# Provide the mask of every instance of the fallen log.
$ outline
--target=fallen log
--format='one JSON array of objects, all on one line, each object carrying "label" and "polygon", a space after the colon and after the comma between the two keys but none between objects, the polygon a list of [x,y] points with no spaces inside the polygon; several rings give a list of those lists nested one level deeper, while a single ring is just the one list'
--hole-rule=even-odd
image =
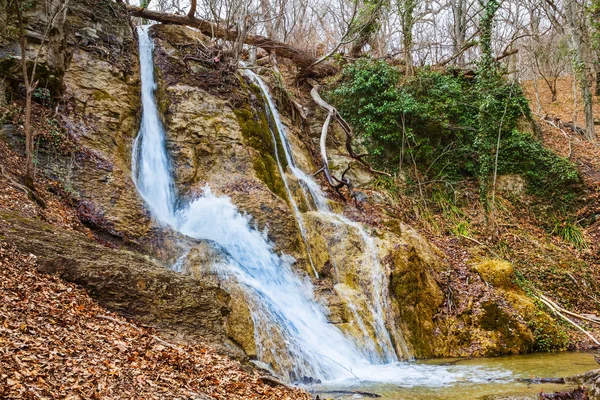
[{"label": "fallen log", "polygon": [[[244,40],[245,44],[261,48],[280,57],[286,58],[291,60],[301,69],[309,70],[307,76],[311,76],[320,77],[335,74],[338,69],[330,63],[325,63],[315,64],[317,58],[305,51],[296,48],[285,43],[270,39],[266,37],[258,35],[245,35]],[[233,42],[239,39],[241,33],[234,29],[228,29],[213,22],[195,17],[190,12],[187,16],[160,12],[146,9],[131,5],[125,5],[129,15],[168,24],[188,26],[197,29],[202,33],[210,37],[217,38]]]}]

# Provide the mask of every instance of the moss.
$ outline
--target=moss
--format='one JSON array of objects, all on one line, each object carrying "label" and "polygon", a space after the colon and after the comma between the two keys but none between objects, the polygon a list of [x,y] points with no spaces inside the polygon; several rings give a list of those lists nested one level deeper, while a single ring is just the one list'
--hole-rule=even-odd
[{"label": "moss", "polygon": [[474,266],[475,271],[481,276],[483,280],[496,288],[502,288],[500,289],[510,290],[515,288],[515,279],[516,279],[513,266],[508,262],[502,260],[490,259],[491,260],[486,260]]},{"label": "moss", "polygon": [[158,110],[160,115],[164,117],[167,113],[170,105],[170,100],[169,96],[166,91],[167,84],[165,82],[160,68],[155,67],[155,75],[157,83],[155,93],[155,98]]},{"label": "moss", "polygon": [[98,101],[105,100],[115,100],[110,94],[105,91],[101,90],[94,90],[92,95],[94,100]]},{"label": "moss", "polygon": [[287,197],[284,183],[279,173],[278,169],[277,162],[273,155],[274,143],[266,118],[264,114],[256,115],[248,106],[235,109],[234,112],[240,125],[242,134],[247,144],[258,151],[258,156],[253,157],[253,166],[258,178],[265,183],[270,190],[281,198],[286,199]]},{"label": "moss", "polygon": [[509,333],[509,331],[513,329],[513,322],[508,313],[504,310],[495,302],[490,301],[482,304],[483,312],[479,320],[479,325],[484,329],[488,331],[500,331],[504,333]]},{"label": "moss", "polygon": [[416,357],[429,357],[436,351],[432,346],[434,331],[433,318],[443,301],[443,294],[439,288],[432,273],[431,267],[424,258],[415,248],[411,248],[407,253],[400,249],[393,255],[393,271],[390,278],[390,292],[398,305],[400,321],[405,337],[412,347]]}]

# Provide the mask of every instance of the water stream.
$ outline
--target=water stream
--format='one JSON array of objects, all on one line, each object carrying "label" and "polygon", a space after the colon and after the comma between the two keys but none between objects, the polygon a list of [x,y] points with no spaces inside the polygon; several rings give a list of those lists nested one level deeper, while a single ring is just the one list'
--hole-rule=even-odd
[{"label": "water stream", "polygon": [[[381,322],[376,322],[378,347],[386,349],[380,356],[374,356],[370,350],[362,348],[327,321],[325,308],[315,300],[311,282],[293,272],[291,257],[275,253],[265,234],[252,228],[248,217],[240,213],[228,197],[214,195],[207,186],[202,196],[186,204],[179,204],[165,143],[165,132],[154,99],[153,44],[146,27],[138,28],[142,87],[142,122],[134,144],[132,159],[133,178],[139,192],[157,222],[188,236],[209,241],[224,256],[211,267],[224,281],[233,282],[242,290],[254,323],[258,360],[271,364],[281,377],[290,381],[309,376],[337,385],[372,382],[405,385],[424,383],[432,387],[450,384],[461,381],[474,382],[505,379],[511,375],[507,370],[495,368],[457,368],[410,363],[397,361],[386,325],[386,303],[385,282],[377,281],[375,270],[371,290],[372,311]],[[309,178],[303,177],[305,184],[320,212],[332,214],[317,185]],[[362,232],[363,227],[337,215],[339,222]],[[377,268],[378,261],[372,260],[375,249],[364,257]],[[292,157],[291,152],[286,151],[286,157]],[[369,243],[368,235],[362,239]]]},{"label": "water stream", "polygon": [[[272,123],[271,129],[276,131],[281,141],[287,163],[292,173],[297,180],[309,204],[312,202],[316,211],[333,219],[339,225],[356,230],[361,238],[365,248],[362,261],[365,265],[365,269],[370,271],[371,282],[361,282],[369,301],[367,305],[369,314],[372,315],[372,329],[375,333],[375,344],[368,332],[367,324],[356,311],[357,305],[352,303],[352,298],[345,297],[346,302],[353,313],[355,320],[363,334],[363,346],[369,350],[369,358],[374,362],[388,363],[398,361],[396,350],[406,358],[411,358],[410,353],[402,336],[395,328],[394,324],[388,324],[384,321],[392,321],[392,315],[389,301],[387,276],[379,260],[374,240],[359,223],[350,220],[342,215],[333,213],[323,192],[314,179],[300,169],[294,159],[292,148],[287,135],[287,131],[282,122],[267,85],[258,75],[249,70],[245,70],[245,74],[251,78],[260,88]],[[283,177],[283,169],[279,161],[278,149],[275,145],[275,153]],[[288,194],[292,203],[296,204],[291,193],[288,189]],[[303,220],[295,207],[298,221]],[[285,187],[288,187],[287,180],[284,176]],[[397,343],[395,348],[393,340]]]},{"label": "water stream", "polygon": [[260,359],[273,361],[285,370],[286,378],[292,380],[308,375],[325,380],[351,375],[348,369],[354,366],[369,366],[368,361],[355,345],[335,327],[328,323],[323,307],[315,301],[310,283],[296,276],[291,268],[292,260],[276,254],[264,234],[251,228],[247,217],[241,214],[229,198],[215,196],[207,186],[202,196],[185,205],[176,208],[176,196],[165,143],[165,133],[154,101],[153,44],[146,28],[140,28],[138,32],[140,45],[140,64],[142,80],[143,114],[140,130],[134,144],[133,177],[139,192],[157,221],[193,238],[210,240],[218,244],[226,253],[226,261],[212,266],[223,278],[233,278],[243,289],[252,312]]}]

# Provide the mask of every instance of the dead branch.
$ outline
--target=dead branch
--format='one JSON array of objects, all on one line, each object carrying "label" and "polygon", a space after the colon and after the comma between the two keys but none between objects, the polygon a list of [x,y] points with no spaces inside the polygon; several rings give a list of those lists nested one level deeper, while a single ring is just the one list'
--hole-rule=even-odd
[{"label": "dead branch", "polygon": [[600,346],[600,342],[593,336],[578,324],[573,321],[567,317],[561,312],[560,307],[543,295],[540,294],[538,297],[539,300],[549,308],[552,312],[566,321],[588,336],[596,345]]},{"label": "dead branch", "polygon": [[350,157],[358,161],[362,164],[372,173],[383,175],[391,177],[390,173],[373,169],[370,164],[363,159],[363,158],[369,154],[356,154],[353,149],[352,145],[353,135],[350,125],[342,118],[337,109],[323,100],[318,93],[319,85],[312,81],[308,81],[313,87],[311,91],[311,96],[317,105],[329,112],[328,113],[329,123],[332,118],[336,120],[342,128],[346,136],[345,146]]},{"label": "dead branch", "polygon": [[[320,139],[320,149],[322,164],[322,170],[329,184],[340,196],[345,197],[341,194],[340,190],[343,186],[347,186],[352,196],[352,188],[349,179],[342,177],[342,181],[332,176],[328,166],[328,160],[326,146],[327,135],[332,116],[331,111],[327,116],[322,128]],[[311,95],[318,105],[317,97],[319,99],[316,87],[311,90]],[[343,173],[345,174],[347,170]]]},{"label": "dead branch", "polygon": [[583,315],[572,312],[560,306],[556,303],[547,297],[543,295],[539,295],[550,303],[556,308],[562,312],[569,315],[573,316],[573,317],[600,325],[600,321],[587,317]]},{"label": "dead branch", "polygon": [[[234,29],[227,29],[212,22],[192,16],[191,12],[186,16],[159,12],[138,7],[131,5],[125,5],[130,15],[159,22],[166,24],[170,24],[187,26],[198,29],[202,33],[208,36],[234,42],[239,39],[239,32]],[[337,72],[337,68],[331,64],[325,62],[313,65],[318,60],[309,53],[278,41],[273,40],[263,36],[255,35],[245,35],[244,43],[251,46],[259,47],[280,57],[290,59],[301,69],[310,69],[310,75],[317,76],[324,76],[333,74]]]}]

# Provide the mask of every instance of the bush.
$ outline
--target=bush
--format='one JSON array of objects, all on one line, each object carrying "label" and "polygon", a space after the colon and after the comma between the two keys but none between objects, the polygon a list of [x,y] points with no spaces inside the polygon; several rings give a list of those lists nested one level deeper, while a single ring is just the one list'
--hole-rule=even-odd
[{"label": "bush", "polygon": [[466,76],[459,71],[451,70],[440,72],[426,68],[420,69],[414,77],[404,78],[398,69],[382,61],[362,59],[345,67],[340,80],[326,95],[353,127],[357,135],[371,155],[373,163],[391,172],[401,172],[424,181],[457,181],[476,177],[486,186],[494,167],[498,133],[500,137],[498,174],[519,173],[527,178],[530,188],[538,194],[560,196],[571,190],[573,185],[579,182],[577,171],[569,161],[548,150],[533,136],[517,131],[518,118],[531,118],[528,104],[519,85],[505,80],[498,74],[488,74],[482,78]]}]

